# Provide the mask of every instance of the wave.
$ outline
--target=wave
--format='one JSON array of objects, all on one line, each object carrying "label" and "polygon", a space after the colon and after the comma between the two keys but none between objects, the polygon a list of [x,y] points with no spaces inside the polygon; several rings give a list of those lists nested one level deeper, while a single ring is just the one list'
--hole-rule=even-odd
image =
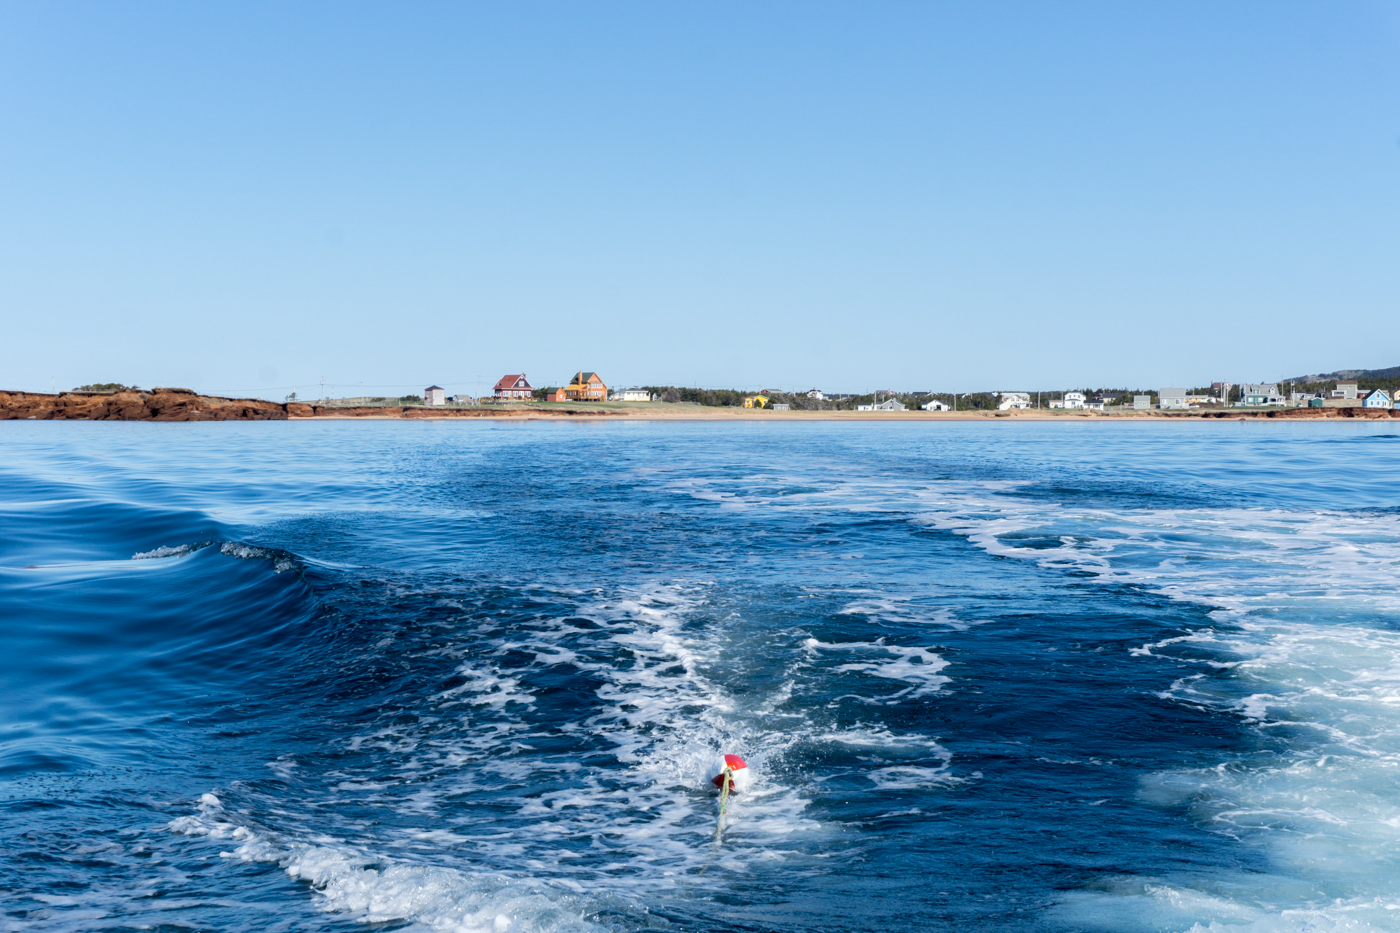
[{"label": "wave", "polygon": [[203,549],[218,545],[220,554],[242,560],[266,560],[271,562],[275,573],[280,573],[301,569],[302,563],[295,555],[283,550],[256,546],[234,541],[206,541],[196,543],[171,546],[161,546],[148,551],[138,552],[131,556],[132,560],[162,559],[176,557],[184,557]]},{"label": "wave", "polygon": [[269,551],[256,556],[242,545],[235,547],[170,548],[171,558],[112,561],[0,572],[8,624],[0,628],[0,670],[5,677],[10,728],[0,759],[0,774],[24,774],[38,767],[70,770],[181,758],[197,736],[170,723],[173,710],[196,719],[314,657],[319,603],[298,573],[280,579],[275,572],[294,565],[288,555]]}]

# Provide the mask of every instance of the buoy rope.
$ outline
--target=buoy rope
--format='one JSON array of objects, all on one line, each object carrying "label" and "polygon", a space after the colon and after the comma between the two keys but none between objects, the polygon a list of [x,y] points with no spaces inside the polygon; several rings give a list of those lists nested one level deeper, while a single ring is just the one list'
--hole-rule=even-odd
[{"label": "buoy rope", "polygon": [[711,854],[705,865],[698,871],[697,876],[705,874],[718,854],[724,823],[733,771],[731,766],[726,765],[722,774],[718,822]]},{"label": "buoy rope", "polygon": [[718,821],[715,839],[716,846],[719,843],[724,825],[724,819],[727,809],[727,804],[732,782],[733,768],[727,765],[722,774],[721,791],[720,795]]}]

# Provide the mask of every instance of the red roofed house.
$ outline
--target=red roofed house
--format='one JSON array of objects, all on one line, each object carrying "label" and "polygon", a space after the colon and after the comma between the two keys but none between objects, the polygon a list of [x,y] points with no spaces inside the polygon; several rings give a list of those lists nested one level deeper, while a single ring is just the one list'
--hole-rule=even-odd
[{"label": "red roofed house", "polygon": [[506,375],[494,386],[494,399],[499,401],[529,400],[533,398],[533,389],[523,373],[518,375]]}]

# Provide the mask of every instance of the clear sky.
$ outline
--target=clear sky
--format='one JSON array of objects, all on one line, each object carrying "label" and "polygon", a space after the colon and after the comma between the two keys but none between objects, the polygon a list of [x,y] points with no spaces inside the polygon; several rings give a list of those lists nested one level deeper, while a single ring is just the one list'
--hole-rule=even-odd
[{"label": "clear sky", "polygon": [[389,394],[434,383],[468,394],[522,370],[538,387],[592,369],[610,383],[872,390],[1185,386],[1400,364],[1400,2],[812,3],[11,3],[0,4],[0,388],[43,390],[105,380],[281,398],[287,391]]}]

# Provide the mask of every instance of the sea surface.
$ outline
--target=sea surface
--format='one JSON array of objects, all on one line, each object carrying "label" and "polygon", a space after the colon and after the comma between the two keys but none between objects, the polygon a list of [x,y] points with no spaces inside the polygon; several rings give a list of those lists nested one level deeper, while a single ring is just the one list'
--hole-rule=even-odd
[{"label": "sea surface", "polygon": [[[3,423],[0,437],[0,931],[1329,931],[1400,930],[1400,432],[1390,424],[558,423],[339,423]],[[717,839],[718,801],[704,771],[722,753],[742,754],[755,774]]]}]

